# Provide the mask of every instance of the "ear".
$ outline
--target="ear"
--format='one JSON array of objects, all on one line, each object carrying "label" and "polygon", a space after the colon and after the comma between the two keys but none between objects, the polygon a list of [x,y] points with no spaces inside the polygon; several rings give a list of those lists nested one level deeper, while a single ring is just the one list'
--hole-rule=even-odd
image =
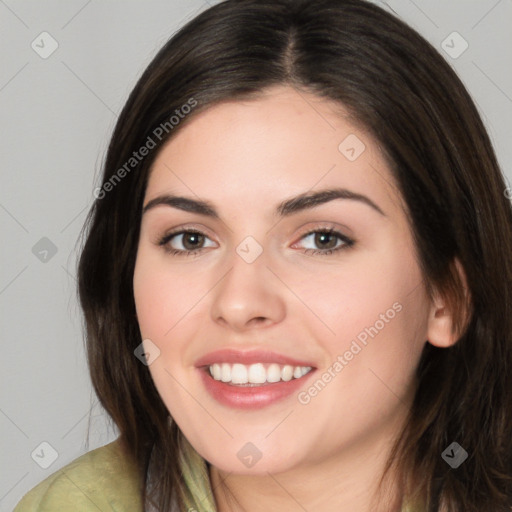
[{"label": "ear", "polygon": [[[462,333],[457,331],[454,319],[454,312],[444,297],[443,297],[436,291],[434,299],[429,312],[427,338],[427,340],[430,344],[440,348],[446,348],[456,344]],[[469,295],[469,290],[467,284],[467,279],[463,268],[458,259],[454,259],[454,265],[463,284],[463,291],[464,301],[462,313],[462,326],[465,327],[469,314],[469,303],[468,299]]]}]

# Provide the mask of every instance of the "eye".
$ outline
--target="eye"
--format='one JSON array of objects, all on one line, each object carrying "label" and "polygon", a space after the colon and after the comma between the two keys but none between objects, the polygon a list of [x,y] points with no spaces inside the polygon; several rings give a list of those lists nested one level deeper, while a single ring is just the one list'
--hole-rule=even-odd
[{"label": "eye", "polygon": [[304,254],[310,254],[329,255],[336,252],[348,249],[354,245],[354,241],[342,233],[331,228],[325,229],[316,229],[309,232],[302,236],[300,240],[305,240],[309,238],[312,243],[320,247],[320,249],[316,249],[308,248],[304,250]]},{"label": "eye", "polygon": [[[167,253],[175,255],[183,255],[187,256],[200,254],[204,247],[200,247],[203,242],[204,244],[204,239],[209,239],[206,235],[200,231],[193,229],[189,229],[185,230],[182,230],[167,234],[159,240],[158,245],[163,247]],[[170,245],[175,239],[179,240],[181,237],[181,242],[177,243],[177,245],[182,245],[185,249],[176,249]]]}]

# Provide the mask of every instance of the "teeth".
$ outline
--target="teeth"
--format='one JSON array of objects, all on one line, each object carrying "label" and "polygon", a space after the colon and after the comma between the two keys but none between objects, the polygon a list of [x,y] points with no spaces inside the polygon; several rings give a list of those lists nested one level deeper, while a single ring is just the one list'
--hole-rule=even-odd
[{"label": "teeth", "polygon": [[248,377],[248,382],[258,384],[266,382],[267,376],[265,368],[262,363],[256,363],[258,364],[253,364],[249,366]]},{"label": "teeth", "polygon": [[231,380],[231,367],[228,363],[223,363],[221,369],[221,381],[224,382],[230,382]]},{"label": "teeth", "polygon": [[248,382],[248,373],[247,369],[244,365],[240,364],[233,364],[231,371],[231,382],[234,384],[244,384]]},{"label": "teeth", "polygon": [[218,364],[214,364],[210,369],[211,373],[215,380],[221,380],[222,374],[222,370],[220,365]]},{"label": "teeth", "polygon": [[295,369],[291,366],[289,365],[285,365],[281,372],[281,377],[283,381],[288,381],[292,379],[294,370]]},{"label": "teeth", "polygon": [[208,367],[211,375],[215,380],[238,385],[247,384],[254,384],[275,383],[281,381],[288,381],[302,377],[311,371],[312,367],[305,367],[286,365],[281,365],[273,363],[266,367],[261,363],[252,364],[247,366],[239,363],[232,364],[226,363],[216,363]]},{"label": "teeth", "polygon": [[274,363],[269,366],[269,367],[267,371],[267,382],[273,383],[278,382],[281,380],[281,369],[279,365]]}]

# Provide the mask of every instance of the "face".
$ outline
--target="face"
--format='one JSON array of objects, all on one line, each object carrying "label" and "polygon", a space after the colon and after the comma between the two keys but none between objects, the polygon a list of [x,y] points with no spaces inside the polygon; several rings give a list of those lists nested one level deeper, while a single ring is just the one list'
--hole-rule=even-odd
[{"label": "face", "polygon": [[[147,185],[133,285],[137,315],[144,346],[152,361],[148,367],[160,395],[170,413],[194,448],[217,469],[255,475],[304,468],[353,453],[364,446],[385,445],[403,420],[414,389],[414,374],[426,337],[429,305],[406,213],[386,163],[371,135],[349,122],[340,107],[315,96],[284,87],[268,89],[262,99],[219,104],[199,114],[159,151]],[[328,193],[308,201],[304,197],[331,189],[344,190],[340,197]],[[206,201],[211,211],[198,209],[192,201]]]}]

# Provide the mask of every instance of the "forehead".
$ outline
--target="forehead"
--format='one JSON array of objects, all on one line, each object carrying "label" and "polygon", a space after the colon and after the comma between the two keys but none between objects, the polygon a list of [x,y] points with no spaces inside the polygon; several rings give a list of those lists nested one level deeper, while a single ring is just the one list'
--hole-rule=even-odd
[{"label": "forehead", "polygon": [[198,114],[173,137],[160,151],[153,164],[146,192],[147,199],[162,193],[176,193],[209,198],[218,205],[231,204],[247,209],[248,204],[276,203],[287,197],[311,190],[330,187],[342,187],[371,196],[378,202],[396,207],[401,200],[392,176],[376,142],[367,130],[355,123],[340,104],[288,87],[279,86],[268,90],[258,99],[225,102],[217,104]]}]

